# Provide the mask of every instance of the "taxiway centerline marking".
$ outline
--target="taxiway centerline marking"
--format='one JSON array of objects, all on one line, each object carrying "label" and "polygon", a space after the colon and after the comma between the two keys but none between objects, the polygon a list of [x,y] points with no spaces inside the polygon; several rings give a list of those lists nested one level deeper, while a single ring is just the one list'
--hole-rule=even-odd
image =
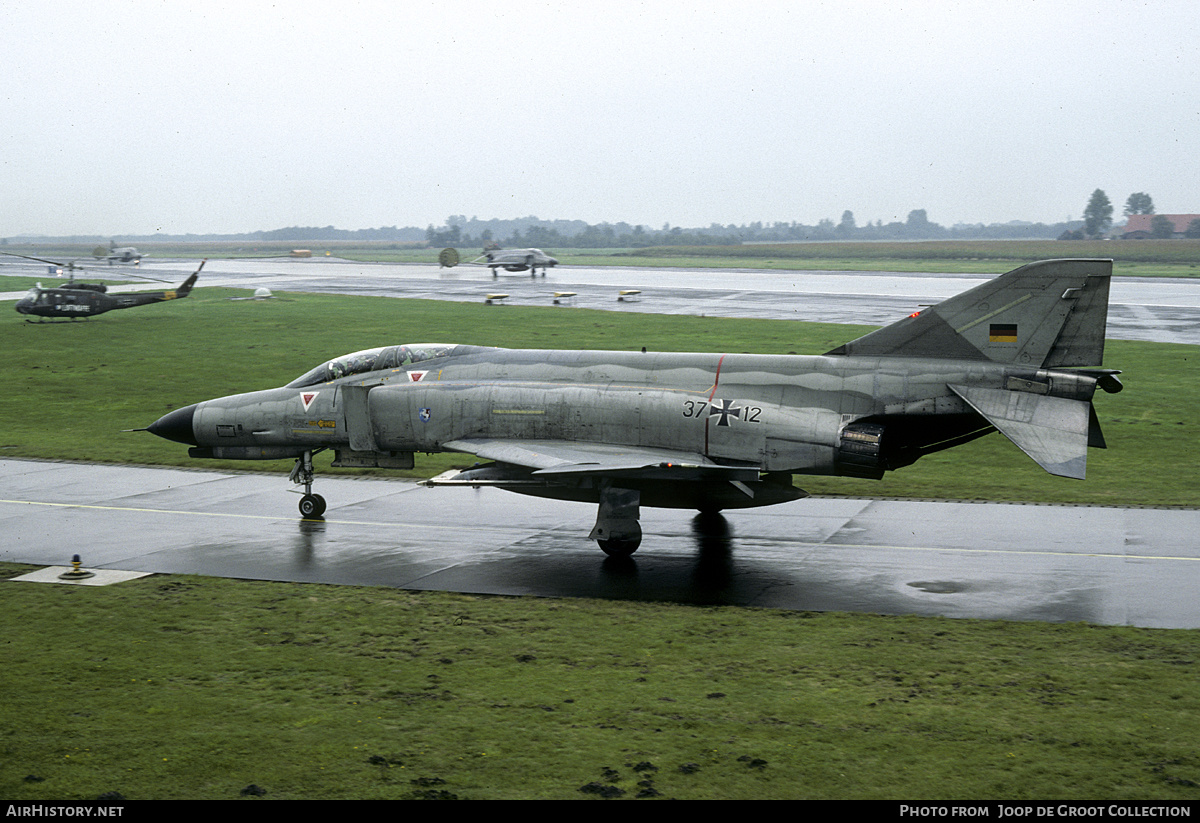
[{"label": "taxiway centerline marking", "polygon": [[[95,504],[61,503],[38,501],[0,499],[0,504],[8,504],[125,512],[161,514],[170,515],[174,514],[245,519],[269,520],[274,521],[291,519],[284,515],[253,515],[219,512],[204,512],[196,511],[96,505]],[[507,531],[504,527],[486,526],[465,526],[461,525],[447,526],[425,523],[414,523],[401,521],[387,522],[300,518],[305,522],[336,524],[360,526],[424,528],[440,530],[479,531]]]}]

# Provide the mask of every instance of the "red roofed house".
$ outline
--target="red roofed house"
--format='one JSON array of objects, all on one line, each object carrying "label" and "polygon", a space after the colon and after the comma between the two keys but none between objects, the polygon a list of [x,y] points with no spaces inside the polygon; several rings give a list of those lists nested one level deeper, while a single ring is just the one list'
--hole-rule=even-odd
[{"label": "red roofed house", "polygon": [[[1129,216],[1121,235],[1121,239],[1151,239],[1151,222],[1161,215],[1145,214],[1136,214]],[[1190,222],[1200,219],[1200,214],[1165,214],[1160,216],[1170,220],[1174,227],[1173,238],[1185,238]]]}]

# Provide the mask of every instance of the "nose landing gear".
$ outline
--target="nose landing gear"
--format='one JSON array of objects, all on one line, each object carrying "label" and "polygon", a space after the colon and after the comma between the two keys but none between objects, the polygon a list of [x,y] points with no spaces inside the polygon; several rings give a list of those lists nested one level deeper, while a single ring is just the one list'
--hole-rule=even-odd
[{"label": "nose landing gear", "polygon": [[317,519],[322,517],[326,509],[326,501],[320,494],[305,494],[301,499],[298,507],[301,514],[305,519]]},{"label": "nose landing gear", "polygon": [[317,519],[322,517],[326,509],[326,501],[321,495],[312,493],[312,487],[314,476],[312,457],[315,451],[304,451],[302,456],[296,459],[296,463],[289,476],[292,483],[299,485],[304,485],[304,492],[298,507],[302,517],[306,519]]}]

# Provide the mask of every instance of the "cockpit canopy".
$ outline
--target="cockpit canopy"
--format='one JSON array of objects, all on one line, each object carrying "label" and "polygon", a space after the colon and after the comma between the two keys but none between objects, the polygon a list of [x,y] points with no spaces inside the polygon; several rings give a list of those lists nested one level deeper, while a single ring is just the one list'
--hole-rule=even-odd
[{"label": "cockpit canopy", "polygon": [[464,352],[475,347],[446,344],[411,344],[374,348],[349,354],[327,361],[287,384],[288,388],[304,387],[372,371],[403,368],[411,364]]},{"label": "cockpit canopy", "polygon": [[29,289],[22,298],[18,300],[17,306],[19,311],[22,307],[44,306],[51,305],[54,301],[54,292],[43,288],[39,282],[35,287]]}]

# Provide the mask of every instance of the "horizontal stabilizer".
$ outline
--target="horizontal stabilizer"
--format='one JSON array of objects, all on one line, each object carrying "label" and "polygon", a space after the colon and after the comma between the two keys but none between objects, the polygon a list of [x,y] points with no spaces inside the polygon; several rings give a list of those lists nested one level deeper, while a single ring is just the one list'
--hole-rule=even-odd
[{"label": "horizontal stabilizer", "polygon": [[1054,475],[1084,480],[1086,472],[1086,455],[1093,416],[1089,402],[1016,391],[949,385],[951,389],[999,431],[1048,472]]}]

